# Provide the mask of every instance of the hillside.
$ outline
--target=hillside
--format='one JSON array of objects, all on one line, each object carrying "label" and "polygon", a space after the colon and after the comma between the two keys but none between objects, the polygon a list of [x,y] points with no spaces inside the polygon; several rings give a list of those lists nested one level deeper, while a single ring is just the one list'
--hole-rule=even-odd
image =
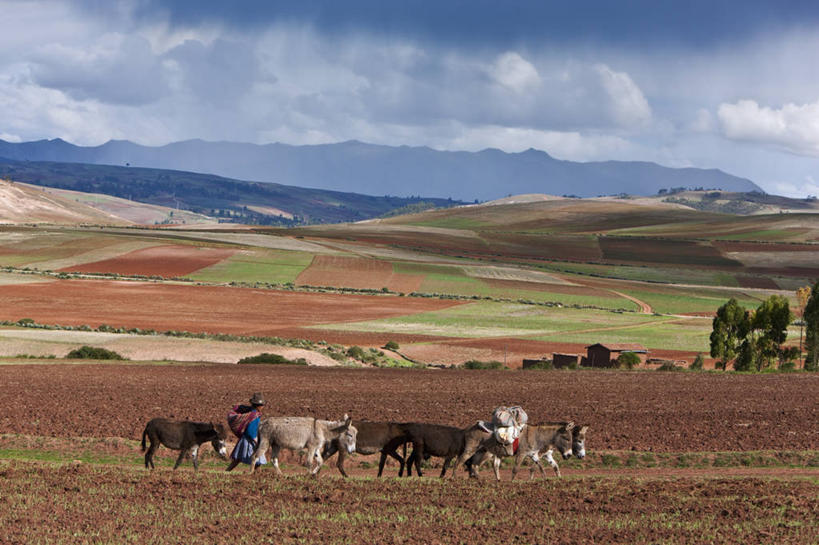
[{"label": "hillside", "polygon": [[357,221],[379,216],[393,210],[424,202],[441,208],[460,203],[446,199],[383,197],[289,186],[277,184],[240,181],[207,174],[169,170],[74,163],[24,161],[0,159],[0,178],[7,178],[36,185],[75,191],[108,195],[134,201],[175,209],[188,210],[197,214],[215,217],[222,221],[268,225],[272,224],[289,226],[311,223],[327,223]]},{"label": "hillside", "polygon": [[468,201],[495,199],[509,195],[533,193],[587,197],[625,193],[635,195],[655,195],[662,188],[701,188],[728,191],[762,191],[752,181],[727,174],[721,171],[690,168],[674,169],[647,162],[627,162],[613,161],[580,163],[555,159],[545,152],[532,149],[519,153],[507,153],[494,149],[472,152],[437,151],[426,147],[394,147],[368,144],[356,141],[312,146],[293,146],[279,143],[262,145],[194,140],[174,143],[159,147],[142,146],[128,141],[110,141],[97,147],[81,147],[56,139],[21,143],[0,142],[0,157],[24,161],[74,162],[182,170],[214,174],[234,178],[372,195],[424,195]]},{"label": "hillside", "polygon": [[5,180],[0,180],[0,224],[30,223],[80,224],[85,223],[123,225],[132,223],[125,219],[76,201],[65,196],[50,193],[38,188]]}]

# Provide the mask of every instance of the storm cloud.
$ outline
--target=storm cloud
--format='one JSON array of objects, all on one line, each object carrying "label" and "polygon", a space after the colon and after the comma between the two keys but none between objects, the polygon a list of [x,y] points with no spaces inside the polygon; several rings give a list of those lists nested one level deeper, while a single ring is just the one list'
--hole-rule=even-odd
[{"label": "storm cloud", "polygon": [[316,144],[354,139],[386,145],[421,145],[450,150],[495,147],[510,151],[540,148],[559,158],[575,160],[648,160],[671,166],[717,168],[752,179],[770,191],[800,196],[815,194],[819,167],[819,67],[812,53],[819,44],[819,15],[813,3],[790,2],[785,8],[769,2],[692,2],[682,5],[659,2],[499,2],[451,0],[443,3],[359,1],[341,2],[163,2],[150,0],[65,2],[0,0],[6,24],[0,42],[0,138],[18,141],[60,137],[78,144],[95,145],[117,137],[153,146],[191,138],[267,143]]}]

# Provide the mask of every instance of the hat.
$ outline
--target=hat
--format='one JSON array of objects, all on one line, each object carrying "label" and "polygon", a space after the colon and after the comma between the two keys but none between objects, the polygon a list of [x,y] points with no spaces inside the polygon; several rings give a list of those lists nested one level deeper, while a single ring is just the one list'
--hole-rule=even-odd
[{"label": "hat", "polygon": [[252,396],[250,400],[250,404],[256,406],[262,406],[266,403],[261,393],[256,392]]}]

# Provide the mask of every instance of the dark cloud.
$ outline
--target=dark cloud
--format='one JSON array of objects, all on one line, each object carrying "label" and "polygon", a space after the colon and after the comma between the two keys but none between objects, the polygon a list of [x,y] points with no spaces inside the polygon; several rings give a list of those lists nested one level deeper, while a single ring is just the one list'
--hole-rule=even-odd
[{"label": "dark cloud", "polygon": [[116,37],[100,40],[82,49],[58,45],[44,46],[32,55],[31,73],[33,81],[41,86],[60,90],[79,100],[94,99],[107,103],[130,105],[143,105],[159,99],[168,92],[167,80],[159,58],[155,56],[147,40],[139,36],[131,35],[121,39]]},{"label": "dark cloud", "polygon": [[[661,44],[700,48],[728,42],[742,41],[760,32],[791,25],[808,25],[819,20],[819,3],[808,0],[792,0],[777,2],[766,0],[620,0],[571,1],[561,0],[450,0],[438,2],[427,0],[322,0],[247,0],[237,3],[220,0],[145,0],[138,3],[134,13],[140,19],[168,18],[173,24],[181,26],[217,22],[247,29],[257,29],[276,22],[304,23],[313,25],[323,33],[364,31],[462,46],[516,47],[522,44],[538,45],[571,42],[609,43],[639,48]],[[100,2],[89,2],[88,8],[101,9]]]}]

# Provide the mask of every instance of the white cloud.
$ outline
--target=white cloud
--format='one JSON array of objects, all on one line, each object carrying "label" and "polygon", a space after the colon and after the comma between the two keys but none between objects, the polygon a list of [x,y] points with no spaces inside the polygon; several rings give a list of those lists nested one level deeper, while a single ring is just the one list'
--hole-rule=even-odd
[{"label": "white cloud", "polygon": [[727,138],[753,141],[780,147],[797,154],[819,156],[819,101],[801,105],[789,103],[778,109],[761,106],[754,100],[741,100],[733,104],[724,103],[719,106],[718,115],[723,133]]},{"label": "white cloud", "polygon": [[535,89],[540,83],[540,78],[537,69],[528,61],[515,52],[507,52],[497,58],[496,62],[492,66],[490,70],[490,75],[500,84],[518,93],[523,93]]},{"label": "white cloud", "polygon": [[697,112],[693,121],[688,125],[688,129],[696,133],[708,133],[713,131],[714,127],[714,121],[712,113],[704,108],[700,108]]},{"label": "white cloud", "polygon": [[599,75],[603,86],[609,97],[611,110],[614,117],[621,125],[626,126],[645,125],[651,120],[652,113],[648,102],[640,89],[626,72],[616,72],[604,64],[598,64],[593,67]]}]

